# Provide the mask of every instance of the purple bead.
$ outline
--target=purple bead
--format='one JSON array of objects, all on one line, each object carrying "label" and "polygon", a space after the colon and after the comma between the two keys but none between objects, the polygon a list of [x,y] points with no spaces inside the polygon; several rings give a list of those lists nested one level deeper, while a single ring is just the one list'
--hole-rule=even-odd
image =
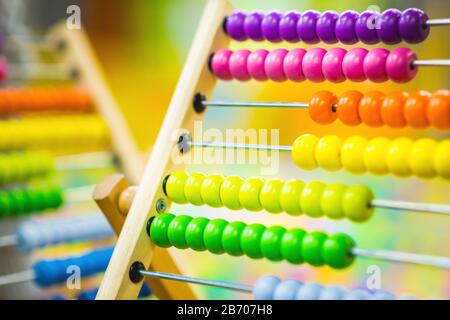
[{"label": "purple bead", "polygon": [[377,12],[373,11],[364,11],[359,17],[355,24],[355,30],[356,34],[360,41],[366,44],[374,44],[380,42],[377,32],[377,24],[381,15]]},{"label": "purple bead", "polygon": [[283,14],[277,11],[272,11],[265,15],[261,23],[261,27],[262,33],[265,39],[271,42],[279,42],[282,40],[280,36],[279,29],[279,25],[282,15]]},{"label": "purple bead", "polygon": [[409,43],[418,43],[423,41],[427,38],[430,31],[430,27],[425,23],[429,18],[422,10],[415,8],[411,8],[404,11],[403,12],[398,23],[398,30],[400,35],[403,40]]},{"label": "purple bead", "polygon": [[320,12],[313,10],[308,10],[303,13],[298,21],[297,28],[297,33],[300,39],[304,42],[308,44],[317,44],[320,40],[316,32],[316,23],[320,16]]},{"label": "purple bead", "polygon": [[350,45],[358,42],[358,38],[355,31],[355,26],[356,22],[360,15],[355,11],[349,10],[342,13],[339,17],[336,23],[335,32],[337,39],[344,44]]},{"label": "purple bead", "polygon": [[337,12],[333,11],[324,11],[320,16],[316,24],[316,32],[318,37],[324,42],[330,44],[336,43],[337,41],[335,32],[335,28],[336,22],[339,16]]},{"label": "purple bead", "polygon": [[235,40],[240,41],[242,41],[247,40],[247,36],[244,30],[244,21],[246,17],[246,13],[239,11],[235,11],[227,18],[226,23],[225,29],[229,36]]},{"label": "purple bead", "polygon": [[289,42],[297,42],[299,41],[299,37],[296,29],[298,21],[300,18],[300,13],[295,11],[292,11],[288,12],[283,15],[279,24],[279,32],[281,39],[282,39]]},{"label": "purple bead", "polygon": [[381,15],[377,31],[379,38],[381,41],[387,44],[396,44],[401,41],[401,37],[399,31],[399,26],[398,28],[400,18],[402,14],[400,10],[396,9],[389,9],[384,11]]},{"label": "purple bead", "polygon": [[246,17],[244,23],[244,30],[249,39],[253,40],[254,41],[260,41],[264,40],[264,38],[261,29],[261,23],[264,17],[263,13],[256,11],[249,13]]}]

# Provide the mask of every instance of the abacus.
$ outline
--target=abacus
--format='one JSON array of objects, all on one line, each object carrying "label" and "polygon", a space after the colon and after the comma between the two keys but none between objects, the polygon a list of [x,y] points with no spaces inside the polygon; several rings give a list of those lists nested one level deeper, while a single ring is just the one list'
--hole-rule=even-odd
[{"label": "abacus", "polygon": [[378,292],[373,295],[363,291],[350,292],[338,287],[325,288],[319,284],[279,279],[271,276],[262,278],[255,286],[184,276],[171,271],[172,265],[161,264],[160,249],[171,247],[238,256],[316,266],[326,265],[334,269],[348,268],[358,257],[419,264],[450,269],[450,258],[359,247],[354,239],[343,233],[327,234],[321,231],[307,231],[302,228],[251,224],[168,213],[171,203],[205,205],[214,208],[225,207],[230,210],[265,211],[275,214],[285,212],[294,216],[303,213],[314,218],[348,219],[354,222],[363,222],[371,217],[376,206],[405,211],[422,211],[450,215],[450,204],[413,203],[376,198],[369,186],[338,183],[328,184],[317,181],[305,183],[298,179],[283,181],[279,179],[243,178],[235,175],[226,177],[218,174],[188,173],[170,156],[187,157],[194,148],[248,149],[290,152],[294,163],[305,171],[320,168],[335,171],[343,168],[353,174],[368,172],[378,175],[393,174],[400,177],[415,175],[421,178],[449,178],[450,166],[449,140],[418,139],[400,138],[392,141],[382,137],[369,140],[359,135],[345,139],[336,136],[301,135],[291,146],[245,144],[194,140],[192,134],[194,121],[202,120],[208,107],[266,107],[307,108],[312,119],[323,126],[339,118],[345,125],[354,126],[364,123],[372,127],[382,126],[423,128],[431,126],[448,131],[450,102],[447,91],[407,93],[402,91],[386,94],[376,91],[365,93],[350,91],[338,98],[332,92],[322,91],[314,95],[309,103],[219,101],[209,100],[217,79],[245,81],[250,80],[333,82],[370,80],[374,82],[392,81],[403,83],[413,79],[419,66],[449,66],[449,60],[419,60],[409,48],[383,49],[314,49],[234,51],[226,49],[230,37],[241,42],[246,39],[314,43],[318,42],[352,44],[359,40],[368,44],[380,42],[394,44],[404,40],[411,43],[424,41],[432,25],[448,24],[448,20],[430,20],[420,9],[397,10],[391,8],[380,15],[380,29],[373,30],[364,27],[372,12],[359,13],[348,11],[340,15],[334,12],[243,13],[235,12],[227,0],[209,0],[206,6],[186,62],[140,184],[133,194],[122,176],[111,176],[98,185],[93,196],[119,236],[117,243],[97,295],[97,299],[136,299],[144,278],[173,280],[162,284],[179,288],[179,297],[187,299],[193,298],[188,282],[253,293],[256,299],[394,299],[394,294]]}]

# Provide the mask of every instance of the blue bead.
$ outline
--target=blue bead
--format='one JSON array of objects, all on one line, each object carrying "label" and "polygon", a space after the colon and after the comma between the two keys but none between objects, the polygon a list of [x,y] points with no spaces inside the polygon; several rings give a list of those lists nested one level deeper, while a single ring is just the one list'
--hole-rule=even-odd
[{"label": "blue bead", "polygon": [[255,283],[255,285],[253,291],[253,295],[255,300],[273,300],[273,297],[275,289],[278,285],[280,283],[280,279],[274,276],[265,276],[261,278]]},{"label": "blue bead", "polygon": [[321,293],[324,288],[322,285],[315,283],[311,282],[305,284],[298,289],[296,296],[296,300],[318,300]]},{"label": "blue bead", "polygon": [[350,291],[344,298],[344,300],[367,300],[371,297],[370,293],[367,292],[363,290],[358,289],[356,290]]},{"label": "blue bead", "polygon": [[275,289],[273,296],[274,301],[275,300],[295,300],[296,294],[298,290],[302,284],[301,282],[294,280],[285,280],[281,282],[280,282]]},{"label": "blue bead", "polygon": [[375,292],[370,299],[371,300],[394,300],[397,298],[392,294],[388,292],[380,290]]},{"label": "blue bead", "polygon": [[322,291],[320,295],[319,300],[341,300],[346,296],[347,292],[346,290],[339,286],[331,286],[329,287],[328,287],[323,290]]}]

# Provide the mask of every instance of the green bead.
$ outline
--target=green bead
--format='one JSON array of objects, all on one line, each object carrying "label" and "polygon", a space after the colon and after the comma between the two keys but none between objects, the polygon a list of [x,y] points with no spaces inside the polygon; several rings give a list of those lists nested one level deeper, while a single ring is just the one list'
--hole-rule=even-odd
[{"label": "green bead", "polygon": [[9,195],[5,192],[0,192],[0,216],[5,217],[11,214],[11,201]]},{"label": "green bead", "polygon": [[326,186],[322,194],[321,201],[321,209],[324,214],[328,217],[332,219],[341,219],[345,217],[342,207],[342,200],[347,187],[346,185],[339,183],[333,183]]},{"label": "green bead", "polygon": [[203,182],[205,178],[205,175],[201,173],[191,173],[186,180],[184,187],[184,193],[187,201],[192,204],[195,205],[199,206],[204,204],[203,197],[202,199],[201,192],[201,187]]},{"label": "green bead", "polygon": [[260,192],[265,182],[261,178],[253,177],[254,178],[249,178],[245,180],[241,187],[239,194],[239,200],[242,205],[246,210],[253,211],[258,211],[262,210],[262,206],[260,200]]},{"label": "green bead", "polygon": [[263,256],[272,261],[279,261],[283,259],[281,251],[281,244],[283,236],[286,231],[286,229],[280,226],[273,226],[266,229],[263,234],[260,245]]},{"label": "green bead", "polygon": [[176,171],[178,172],[171,173],[169,177],[166,182],[165,189],[168,197],[174,202],[179,204],[183,204],[188,203],[184,192],[185,188],[185,184],[188,177],[187,173],[183,171]]},{"label": "green bead", "polygon": [[185,237],[188,247],[196,251],[203,251],[207,249],[204,243],[203,237],[204,231],[209,221],[210,220],[206,218],[201,217],[195,218],[190,221],[186,229]]},{"label": "green bead", "polygon": [[25,199],[23,196],[22,192],[19,190],[11,190],[10,192],[9,190],[9,195],[11,203],[11,214],[14,216],[19,215],[25,212],[25,207],[26,207],[25,203]]},{"label": "green bead", "polygon": [[46,192],[40,189],[33,189],[33,191],[29,193],[29,199],[32,209],[33,212],[45,210],[47,208],[46,205],[47,200]]},{"label": "green bead", "polygon": [[179,215],[181,216],[177,216],[170,222],[167,233],[170,243],[175,247],[179,249],[184,249],[188,248],[186,240],[186,235],[185,237],[187,227],[193,218],[189,216],[183,215]]},{"label": "green bead", "polygon": [[206,177],[203,182],[201,188],[201,195],[205,203],[209,206],[216,208],[223,207],[222,201],[220,196],[220,192],[221,186],[224,180],[223,176],[219,174],[213,174]]},{"label": "green bead", "polygon": [[281,243],[281,252],[284,259],[293,264],[299,264],[303,263],[302,248],[302,243],[303,239],[307,233],[301,229],[295,228],[289,230],[284,233]]},{"label": "green bead", "polygon": [[58,187],[52,187],[47,190],[46,195],[46,204],[47,208],[51,208],[54,209],[58,208],[62,205],[64,201],[63,200],[62,190]]},{"label": "green bead", "polygon": [[345,216],[349,219],[356,222],[362,222],[368,220],[372,216],[373,212],[373,208],[370,204],[374,198],[373,194],[369,188],[363,185],[354,185],[347,188],[344,194],[342,202],[342,206]]},{"label": "green bead", "polygon": [[260,201],[261,205],[264,209],[270,213],[280,213],[282,210],[280,202],[280,197],[283,186],[283,182],[279,179],[268,179],[264,184],[260,192]]},{"label": "green bead", "polygon": [[335,269],[342,269],[347,267],[353,263],[354,257],[351,253],[352,248],[356,245],[353,239],[349,236],[345,234],[336,234],[325,240],[322,249],[322,255],[324,263]]},{"label": "green bead", "polygon": [[320,266],[324,264],[322,256],[322,248],[325,241],[328,237],[324,232],[318,231],[314,231],[304,236],[302,243],[302,253],[304,261],[314,266]]},{"label": "green bead", "polygon": [[239,194],[241,187],[243,183],[243,179],[238,176],[230,176],[226,177],[221,186],[220,195],[223,205],[227,208],[231,210],[241,210],[242,206],[239,200]]},{"label": "green bead", "polygon": [[321,199],[323,191],[325,188],[325,184],[317,181],[312,181],[312,182],[307,183],[302,193],[300,200],[301,207],[303,212],[307,215],[311,217],[317,218],[323,216],[323,213],[321,207]]},{"label": "green bead", "polygon": [[228,224],[224,230],[222,237],[222,245],[225,252],[232,256],[239,256],[243,255],[243,251],[241,247],[241,241],[240,243],[241,236],[246,225],[244,222],[235,221]]},{"label": "green bead", "polygon": [[160,247],[167,248],[172,246],[168,238],[168,229],[171,222],[175,217],[175,215],[166,213],[168,214],[161,214],[154,217],[151,223],[150,230],[150,238],[152,242],[156,245]]},{"label": "green bead", "polygon": [[228,222],[222,219],[212,219],[207,225],[204,231],[203,237],[204,243],[208,251],[215,254],[221,254],[225,252],[222,243],[222,237],[224,230],[228,224]]},{"label": "green bead", "polygon": [[242,250],[245,255],[251,258],[256,259],[262,258],[263,256],[260,245],[263,234],[266,229],[265,225],[254,223],[256,224],[250,224],[245,227],[242,233],[240,241]]},{"label": "green bead", "polygon": [[302,212],[300,205],[300,198],[304,187],[304,183],[300,180],[293,179],[285,182],[281,191],[280,196],[280,203],[283,210],[290,215],[296,216],[301,214]]}]

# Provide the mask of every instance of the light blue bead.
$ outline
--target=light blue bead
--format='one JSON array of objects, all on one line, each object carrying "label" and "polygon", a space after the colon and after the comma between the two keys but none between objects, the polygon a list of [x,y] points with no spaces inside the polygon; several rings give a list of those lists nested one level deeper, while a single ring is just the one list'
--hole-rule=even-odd
[{"label": "light blue bead", "polygon": [[255,285],[253,291],[253,295],[255,300],[273,300],[273,297],[275,289],[278,285],[280,283],[280,279],[274,276],[265,276],[261,278],[255,283]]},{"label": "light blue bead", "polygon": [[368,300],[371,296],[371,294],[363,290],[357,289],[359,290],[354,290],[347,293],[347,294],[344,298],[344,300]]},{"label": "light blue bead", "polygon": [[384,291],[377,291],[371,296],[370,300],[394,300],[397,298],[392,294],[391,293]]},{"label": "light blue bead", "polygon": [[297,292],[296,296],[296,300],[318,300],[322,290],[325,288],[319,284],[312,282],[305,284],[301,286]]},{"label": "light blue bead", "polygon": [[302,284],[301,282],[294,280],[284,280],[279,283],[275,289],[273,296],[274,301],[275,300],[295,300],[296,294],[298,290]]},{"label": "light blue bead", "polygon": [[331,287],[324,288],[321,293],[319,299],[320,300],[342,300],[348,292],[346,290],[339,286],[329,286]]},{"label": "light blue bead", "polygon": [[398,297],[398,300],[417,300],[417,297],[406,295]]}]

